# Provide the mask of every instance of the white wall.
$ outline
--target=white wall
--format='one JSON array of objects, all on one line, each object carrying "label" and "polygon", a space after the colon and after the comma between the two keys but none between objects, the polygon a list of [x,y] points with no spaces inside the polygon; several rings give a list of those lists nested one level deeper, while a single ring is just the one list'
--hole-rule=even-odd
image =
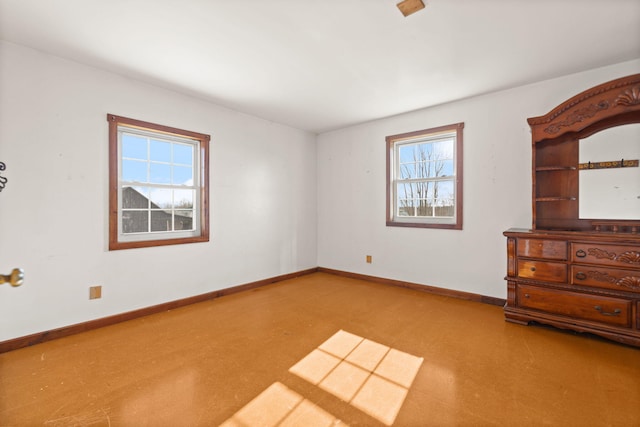
[{"label": "white wall", "polygon": [[[629,62],[456,102],[384,119],[320,135],[318,139],[318,264],[324,267],[497,297],[506,298],[506,240],[501,232],[511,227],[531,227],[531,138],[527,118],[544,114],[568,98],[593,86],[623,76],[640,72],[640,60]],[[385,136],[450,124],[464,121],[464,207],[462,231],[392,227],[385,227]],[[373,264],[365,264],[365,255],[373,255]]]},{"label": "white wall", "polygon": [[[530,226],[530,132],[525,118],[542,115],[570,96],[596,84],[640,71],[640,60],[448,104],[317,136],[219,107],[210,103],[0,41],[0,160],[8,166],[1,174],[10,180],[0,195],[0,273],[8,273],[14,267],[25,268],[26,278],[23,287],[0,286],[0,341],[309,268],[319,266],[505,298],[505,228]],[[107,112],[211,135],[211,241],[207,243],[116,251],[107,251],[108,199]],[[464,229],[460,231],[385,227],[385,136],[464,121]],[[88,287],[103,285],[103,299],[88,300]],[[365,255],[373,255],[373,264],[365,264]]]},{"label": "white wall", "polygon": [[[26,275],[23,287],[0,286],[0,341],[309,268],[316,267],[316,135],[242,114],[193,98],[0,41],[0,159],[8,168],[0,174],[8,178],[7,186],[0,194],[0,273],[7,274],[14,267],[23,267]],[[114,251],[107,251],[108,201],[107,112],[212,135],[210,164],[211,240],[207,243]],[[88,300],[90,285],[103,285],[103,299]]]}]

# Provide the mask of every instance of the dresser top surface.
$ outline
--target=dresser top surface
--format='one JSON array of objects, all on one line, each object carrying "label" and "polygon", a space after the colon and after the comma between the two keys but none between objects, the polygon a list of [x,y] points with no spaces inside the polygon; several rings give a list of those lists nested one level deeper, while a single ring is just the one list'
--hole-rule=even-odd
[{"label": "dresser top surface", "polygon": [[523,228],[512,228],[505,231],[503,234],[508,237],[533,238],[539,238],[561,240],[567,240],[578,241],[582,240],[589,241],[598,241],[607,242],[624,243],[636,245],[640,245],[640,233],[616,233],[607,231],[599,232],[570,231],[552,230],[535,230]]}]

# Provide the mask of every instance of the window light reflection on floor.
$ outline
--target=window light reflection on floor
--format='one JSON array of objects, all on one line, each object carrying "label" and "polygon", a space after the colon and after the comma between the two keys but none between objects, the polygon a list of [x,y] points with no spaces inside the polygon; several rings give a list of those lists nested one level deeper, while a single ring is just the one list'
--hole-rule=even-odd
[{"label": "window light reflection on floor", "polygon": [[[424,359],[344,331],[340,330],[288,370],[290,372],[330,393],[390,427],[395,420]],[[279,382],[275,382],[221,425],[221,427],[237,427],[260,426],[268,427],[297,426],[347,426],[343,422]]]},{"label": "window light reflection on floor", "polygon": [[256,426],[267,427],[284,427],[305,426],[309,427],[324,426],[349,427],[329,413],[277,381],[270,386],[221,425],[220,427],[252,427]]},{"label": "window light reflection on floor", "polygon": [[400,409],[418,371],[423,362],[423,359],[347,332],[340,330],[290,369],[289,371],[345,401],[387,425],[392,425]]}]

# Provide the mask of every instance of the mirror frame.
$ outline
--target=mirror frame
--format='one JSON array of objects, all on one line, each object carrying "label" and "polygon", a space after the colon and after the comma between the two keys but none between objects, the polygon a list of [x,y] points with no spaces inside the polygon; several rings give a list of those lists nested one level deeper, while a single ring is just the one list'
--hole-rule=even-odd
[{"label": "mirror frame", "polygon": [[[640,74],[635,74],[604,83],[591,88],[565,101],[543,116],[528,118],[528,122],[532,131],[532,185],[532,214],[533,229],[592,231],[637,232],[640,220],[612,220],[608,218],[594,219],[580,219],[578,209],[578,141],[605,129],[627,124],[640,123]],[[549,158],[558,157],[559,164],[555,166],[549,164]]]}]

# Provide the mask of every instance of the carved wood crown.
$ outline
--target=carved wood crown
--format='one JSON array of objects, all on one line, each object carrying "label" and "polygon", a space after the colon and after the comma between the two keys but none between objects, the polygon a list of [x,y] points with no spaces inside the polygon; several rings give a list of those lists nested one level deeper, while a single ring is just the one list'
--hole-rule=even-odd
[{"label": "carved wood crown", "polygon": [[540,138],[555,137],[565,132],[572,131],[579,131],[599,121],[623,112],[640,111],[640,73],[608,82],[585,91],[577,95],[556,107],[544,116],[529,118],[528,122],[534,130],[538,128]]},{"label": "carved wood crown", "polygon": [[588,106],[574,111],[568,115],[566,119],[551,125],[545,128],[545,132],[552,134],[558,133],[563,127],[567,127],[579,122],[581,122],[596,115],[599,111],[605,110],[609,108],[609,102],[605,101],[601,101],[596,104],[591,104]]},{"label": "carved wood crown", "polygon": [[614,100],[615,105],[630,106],[636,105],[640,104],[640,85],[629,89],[625,91],[617,97],[615,101]]}]

